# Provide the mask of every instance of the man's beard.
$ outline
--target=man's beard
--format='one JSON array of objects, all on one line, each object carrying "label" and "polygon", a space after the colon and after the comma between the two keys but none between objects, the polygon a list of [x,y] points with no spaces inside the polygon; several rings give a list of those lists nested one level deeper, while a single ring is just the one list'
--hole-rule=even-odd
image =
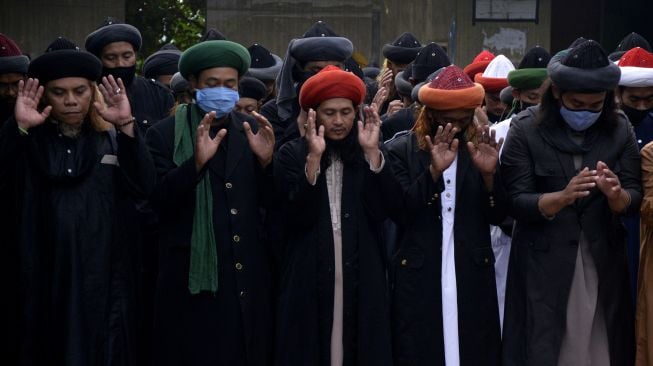
[{"label": "man's beard", "polygon": [[58,128],[61,134],[69,138],[73,138],[74,139],[80,136],[80,135],[82,131],[82,126],[83,122],[78,124],[68,124],[61,122],[57,122]]}]

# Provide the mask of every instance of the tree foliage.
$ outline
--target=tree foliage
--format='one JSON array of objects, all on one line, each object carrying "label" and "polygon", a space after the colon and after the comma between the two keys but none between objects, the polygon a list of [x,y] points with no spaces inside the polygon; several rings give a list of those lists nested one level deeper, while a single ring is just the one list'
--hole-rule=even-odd
[{"label": "tree foliage", "polygon": [[171,43],[181,50],[185,49],[197,43],[205,31],[206,17],[206,0],[128,0],[126,4],[126,23],[133,25],[140,30],[143,40],[143,45],[140,52],[143,57],[150,55],[167,43]]}]

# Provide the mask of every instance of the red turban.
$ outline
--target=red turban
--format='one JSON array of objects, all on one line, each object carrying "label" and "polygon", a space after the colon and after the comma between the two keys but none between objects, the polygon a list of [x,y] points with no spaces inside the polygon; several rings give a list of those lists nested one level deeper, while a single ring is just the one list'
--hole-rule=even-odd
[{"label": "red turban", "polygon": [[437,110],[470,109],[474,109],[482,104],[485,93],[483,88],[480,84],[472,82],[470,78],[458,66],[453,65],[445,67],[432,82],[424,85],[419,90],[419,100],[428,107]]},{"label": "red turban", "polygon": [[473,80],[476,74],[484,72],[489,63],[495,58],[494,54],[486,50],[481,51],[473,60],[471,64],[467,65],[464,69],[465,74],[472,80]]},{"label": "red turban", "polygon": [[366,93],[366,89],[362,80],[351,72],[344,71],[337,67],[331,65],[324,68],[315,75],[309,78],[303,85],[300,90],[299,99],[300,106],[305,110],[316,107],[321,103],[327,100],[337,98],[343,98],[350,99],[356,107],[363,103]]},{"label": "red turban", "polygon": [[649,87],[653,86],[653,53],[648,52],[640,47],[636,47],[626,52],[619,60],[618,65],[621,70],[620,81],[618,85],[628,87]]}]

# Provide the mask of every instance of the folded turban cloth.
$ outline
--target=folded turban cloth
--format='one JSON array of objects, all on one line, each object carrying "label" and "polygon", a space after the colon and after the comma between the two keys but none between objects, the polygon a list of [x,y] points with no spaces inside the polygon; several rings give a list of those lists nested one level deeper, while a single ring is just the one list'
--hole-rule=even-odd
[{"label": "folded turban cloth", "polygon": [[260,44],[254,44],[248,48],[251,59],[251,64],[248,71],[248,75],[263,81],[266,80],[275,80],[280,71],[284,61],[278,56],[272,53]]},{"label": "folded turban cloth", "polygon": [[227,39],[223,33],[214,28],[211,28],[200,38],[200,42],[208,41],[213,40],[227,40]]},{"label": "folded turban cloth", "polygon": [[509,72],[515,70],[515,67],[509,59],[503,55],[498,55],[490,62],[485,70],[482,74],[475,74],[474,81],[481,84],[488,93],[498,93],[509,84],[507,78]]},{"label": "folded turban cloth", "polygon": [[602,47],[596,42],[592,40],[586,40],[575,47],[557,54],[552,58],[547,68],[549,76],[553,84],[562,90],[569,91],[599,92],[613,90],[617,85],[619,81],[621,73],[619,67],[613,63],[609,61]]},{"label": "folded turban cloth", "polygon": [[172,45],[165,45],[163,48],[149,56],[144,62],[143,67],[143,76],[148,79],[155,79],[162,75],[174,75],[178,70],[178,65],[181,54],[181,51]]},{"label": "folded turban cloth", "polygon": [[253,77],[249,77],[245,76],[240,79],[239,84],[239,94],[241,98],[249,98],[254,99],[258,101],[264,98],[267,92],[266,85],[261,81]]},{"label": "folded turban cloth", "polygon": [[546,68],[551,58],[550,53],[540,46],[535,46],[528,51],[524,56],[516,69],[537,68]]},{"label": "folded turban cloth", "polygon": [[619,83],[620,86],[631,87],[653,87],[653,53],[647,51],[640,47],[636,47],[626,52],[620,59],[618,64],[621,70],[621,75]]},{"label": "folded turban cloth", "polygon": [[142,43],[142,38],[139,30],[135,27],[129,24],[117,23],[113,20],[109,20],[107,23],[88,35],[85,42],[85,47],[87,51],[99,57],[105,46],[114,42],[127,42],[133,45],[135,51],[140,50]]},{"label": "folded turban cloth", "polygon": [[309,78],[303,85],[300,91],[299,100],[300,106],[305,110],[316,107],[323,102],[330,99],[339,98],[344,98],[352,100],[354,107],[363,103],[366,93],[365,85],[362,80],[351,72],[344,71],[335,66],[327,66],[315,75]]},{"label": "folded turban cloth", "polygon": [[28,57],[22,54],[21,50],[15,42],[4,34],[0,33],[0,74],[16,73],[21,74],[27,74],[28,68],[30,62]]},{"label": "folded turban cloth", "polygon": [[189,48],[182,53],[179,62],[179,70],[182,76],[187,79],[189,75],[197,75],[203,70],[218,67],[230,67],[238,70],[239,76],[243,76],[247,71],[250,65],[250,55],[246,48],[239,44],[234,42],[223,40],[213,40],[199,43]]},{"label": "folded turban cloth", "polygon": [[449,66],[451,63],[443,48],[437,44],[432,42],[423,47],[418,53],[412,66],[412,76],[415,82],[421,82],[426,80],[427,76],[439,69],[446,66]]},{"label": "folded turban cloth", "polygon": [[382,53],[385,58],[395,63],[402,64],[407,64],[413,61],[422,47],[418,39],[410,32],[405,32],[397,38],[393,43],[384,45],[382,49]]},{"label": "folded turban cloth", "polygon": [[411,95],[412,90],[413,86],[410,81],[410,77],[412,76],[412,67],[408,67],[397,74],[394,79],[394,84],[397,91],[401,96],[407,96]]},{"label": "folded turban cloth", "polygon": [[80,50],[78,46],[69,40],[60,37],[49,45],[45,53],[33,60],[29,65],[28,76],[34,78],[38,79],[41,85],[45,85],[50,81],[68,77],[81,77],[93,81],[100,79],[102,72],[102,65],[100,60],[94,55],[88,52]]},{"label": "folded turban cloth", "polygon": [[464,71],[468,76],[472,81],[477,73],[482,73],[493,59],[495,58],[495,55],[490,52],[486,50],[483,50],[474,58],[472,62],[464,68]]},{"label": "folded turban cloth", "polygon": [[455,65],[451,65],[446,67],[429,83],[422,86],[419,90],[419,99],[422,104],[434,110],[474,109],[482,105],[485,93],[483,88],[480,84],[472,82],[462,69]]}]

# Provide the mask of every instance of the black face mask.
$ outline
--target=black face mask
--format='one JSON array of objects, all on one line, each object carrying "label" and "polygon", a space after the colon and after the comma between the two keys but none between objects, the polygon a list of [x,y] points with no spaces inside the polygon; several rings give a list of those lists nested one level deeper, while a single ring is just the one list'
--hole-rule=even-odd
[{"label": "black face mask", "polygon": [[132,83],[135,77],[135,72],[136,66],[135,65],[128,67],[121,67],[111,68],[103,67],[102,74],[104,76],[112,75],[116,79],[121,78],[125,86],[125,87],[129,87]]},{"label": "black face mask", "polygon": [[632,124],[637,124],[641,122],[651,111],[651,109],[643,110],[641,110],[624,105],[623,104],[621,108],[627,116],[629,120]]}]

